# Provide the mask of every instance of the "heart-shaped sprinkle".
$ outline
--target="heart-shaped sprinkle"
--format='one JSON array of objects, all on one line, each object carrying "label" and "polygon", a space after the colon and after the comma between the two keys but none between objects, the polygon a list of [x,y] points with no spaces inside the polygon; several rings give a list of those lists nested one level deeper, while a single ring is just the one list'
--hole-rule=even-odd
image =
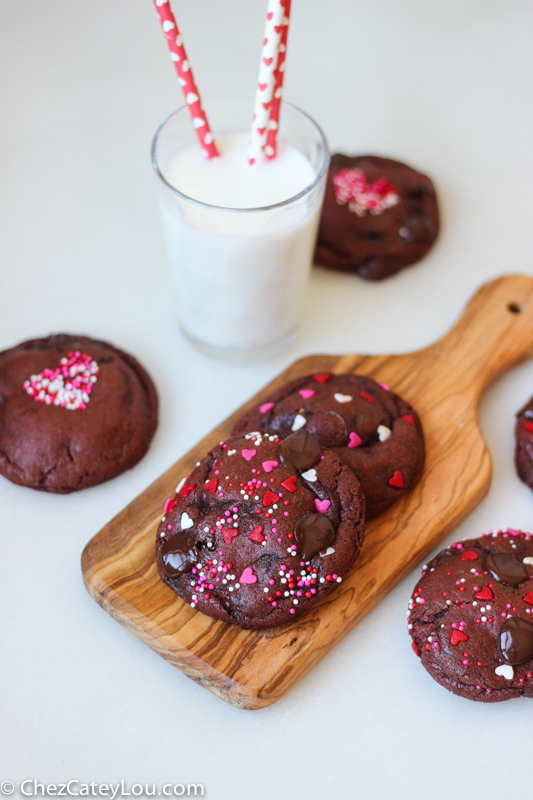
[{"label": "heart-shaped sprinkle", "polygon": [[512,666],[508,664],[502,664],[495,669],[495,674],[504,678],[507,680],[512,680],[514,676],[514,671]]},{"label": "heart-shaped sprinkle", "polygon": [[278,461],[270,460],[271,461],[266,461],[262,462],[262,465],[265,472],[269,473],[278,466]]},{"label": "heart-shaped sprinkle", "polygon": [[348,448],[352,449],[358,447],[361,443],[362,441],[358,434],[354,432],[350,432],[349,437]]},{"label": "heart-shaped sprinkle", "polygon": [[292,493],[296,492],[296,476],[292,476],[281,482],[281,486],[289,492]]},{"label": "heart-shaped sprinkle", "polygon": [[478,556],[475,551],[471,550],[465,550],[461,555],[461,561],[476,560],[478,559]]},{"label": "heart-shaped sprinkle", "polygon": [[246,567],[241,575],[239,579],[239,583],[244,584],[255,584],[257,581],[257,577],[253,573],[252,567]]},{"label": "heart-shaped sprinkle", "polygon": [[523,428],[528,431],[531,432],[533,432],[533,421],[528,421],[523,424]]},{"label": "heart-shaped sprinkle", "polygon": [[248,537],[252,541],[260,544],[266,539],[262,532],[264,527],[260,525],[255,527]]},{"label": "heart-shaped sprinkle", "polygon": [[317,497],[314,501],[315,506],[318,512],[319,513],[324,514],[330,506],[332,502],[328,499],[323,500],[319,500]]},{"label": "heart-shaped sprinkle", "polygon": [[319,555],[323,558],[324,558],[335,553],[335,549],[333,547],[329,547],[324,551],[320,552]]},{"label": "heart-shaped sprinkle", "polygon": [[389,428],[383,425],[379,425],[377,429],[378,436],[380,441],[383,442],[387,440],[391,434],[392,432]]},{"label": "heart-shaped sprinkle", "polygon": [[217,478],[213,478],[211,479],[205,483],[205,487],[209,492],[214,493],[215,493],[218,487],[218,480]]},{"label": "heart-shaped sprinkle", "polygon": [[239,533],[238,529],[232,528],[224,529],[221,531],[225,544],[229,545],[232,541]]},{"label": "heart-shaped sprinkle", "polygon": [[321,384],[325,384],[327,382],[331,379],[331,375],[326,373],[321,373],[313,375],[313,379],[317,382]]},{"label": "heart-shaped sprinkle", "polygon": [[488,586],[483,588],[475,594],[476,599],[482,600],[484,601],[488,601],[493,599],[493,594],[490,588]]},{"label": "heart-shaped sprinkle", "polygon": [[457,646],[459,643],[468,641],[468,636],[464,632],[457,629],[453,629],[451,633],[451,642],[452,646]]},{"label": "heart-shaped sprinkle", "polygon": [[303,389],[299,391],[299,393],[304,399],[308,399],[314,395],[315,395],[315,391],[311,389]]},{"label": "heart-shaped sprinkle", "polygon": [[279,499],[278,495],[267,489],[263,497],[262,503],[265,508],[272,504],[277,502]]},{"label": "heart-shaped sprinkle", "polygon": [[266,413],[275,406],[274,405],[271,401],[260,406],[259,409],[262,414]]},{"label": "heart-shaped sprinkle", "polygon": [[99,366],[90,356],[79,351],[75,351],[60,359],[58,367],[54,370],[46,368],[40,373],[32,375],[23,385],[24,390],[38,402],[48,405],[60,406],[68,410],[84,410],[89,402],[93,386],[97,382],[99,374]]},{"label": "heart-shaped sprinkle", "polygon": [[404,488],[404,483],[402,473],[396,469],[393,476],[389,481],[389,485],[395,488]]},{"label": "heart-shaped sprinkle", "polygon": [[267,87],[267,83],[258,83],[258,88],[261,90],[259,91],[264,91]]},{"label": "heart-shaped sprinkle", "polygon": [[337,402],[342,404],[351,402],[354,398],[350,395],[345,395],[341,393],[334,393],[334,398]]},{"label": "heart-shaped sprinkle", "polygon": [[524,598],[524,602],[525,602],[530,605],[533,605],[533,591],[529,591]]},{"label": "heart-shaped sprinkle", "polygon": [[254,457],[256,453],[256,449],[244,449],[241,451],[242,455],[245,460],[249,461]]},{"label": "heart-shaped sprinkle", "polygon": [[367,401],[371,403],[375,402],[374,401],[374,397],[369,393],[365,391],[360,391],[360,396]]},{"label": "heart-shaped sprinkle", "polygon": [[533,565],[533,557],[526,557],[523,559],[523,563],[526,564]]},{"label": "heart-shaped sprinkle", "polygon": [[316,469],[312,468],[303,473],[302,472],[302,477],[306,480],[310,482],[316,482],[317,480],[317,476]]},{"label": "heart-shaped sprinkle", "polygon": [[408,424],[412,426],[414,426],[414,419],[413,415],[409,414],[400,417],[400,419],[404,421]]},{"label": "heart-shaped sprinkle", "polygon": [[303,415],[299,414],[297,414],[294,419],[293,424],[291,429],[292,431],[296,431],[302,428],[307,424],[307,420]]},{"label": "heart-shaped sprinkle", "polygon": [[273,58],[271,57],[267,58],[263,58],[263,62],[267,67],[271,65],[273,61]]},{"label": "heart-shaped sprinkle", "polygon": [[190,528],[193,527],[194,523],[187,513],[188,512],[183,512],[181,516],[180,523],[182,529],[185,530]]},{"label": "heart-shaped sprinkle", "polygon": [[180,490],[180,494],[183,498],[187,498],[190,493],[194,490],[195,486],[195,484],[191,483],[189,484],[183,485]]}]

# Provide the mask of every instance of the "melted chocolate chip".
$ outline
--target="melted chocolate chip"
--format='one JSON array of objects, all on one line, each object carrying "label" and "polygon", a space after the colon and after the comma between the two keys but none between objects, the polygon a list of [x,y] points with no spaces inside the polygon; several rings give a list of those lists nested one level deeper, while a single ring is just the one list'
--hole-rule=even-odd
[{"label": "melted chocolate chip", "polygon": [[297,543],[300,545],[302,554],[305,561],[309,561],[317,553],[326,549],[334,541],[336,534],[335,530],[329,519],[322,514],[315,513],[301,517],[297,520],[295,528],[295,535]]},{"label": "melted chocolate chip", "polygon": [[301,429],[290,435],[279,444],[277,450],[277,454],[284,466],[291,470],[304,471],[316,465],[321,458],[322,452],[320,444],[316,438],[307,431]]},{"label": "melted chocolate chip", "polygon": [[529,572],[519,558],[514,553],[490,553],[485,556],[484,561],[484,568],[492,574],[494,578],[500,582],[511,586],[516,587],[529,578]]},{"label": "melted chocolate chip", "polygon": [[436,226],[432,219],[426,216],[412,215],[407,217],[398,231],[400,236],[407,242],[428,242],[433,240],[436,235]]},{"label": "melted chocolate chip", "polygon": [[510,617],[503,624],[500,629],[498,643],[499,654],[503,661],[513,666],[519,665],[533,658],[533,625],[517,617]]},{"label": "melted chocolate chip", "polygon": [[195,538],[191,533],[185,532],[181,532],[164,543],[158,555],[158,560],[161,570],[167,578],[174,578],[184,573],[188,572],[194,567],[198,560],[198,554],[195,543]]}]

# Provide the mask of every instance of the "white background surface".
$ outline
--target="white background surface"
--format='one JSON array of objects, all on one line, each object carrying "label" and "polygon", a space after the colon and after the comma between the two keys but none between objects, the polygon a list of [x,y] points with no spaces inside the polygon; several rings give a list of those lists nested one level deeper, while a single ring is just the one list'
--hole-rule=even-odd
[{"label": "white background surface", "polygon": [[[443,335],[472,293],[485,280],[512,270],[533,274],[531,209],[533,109],[531,100],[533,3],[510,0],[335,0],[293,0],[285,98],[304,108],[323,126],[333,149],[398,157],[429,173],[437,184],[444,221],[438,245],[421,264],[380,285],[317,270],[312,277],[301,338],[278,359],[255,366],[232,366],[207,360],[184,342],[175,324],[171,286],[166,270],[149,156],[150,139],[159,121],[182,100],[151,0],[29,1],[0,0],[0,350],[32,337],[68,330],[105,338],[134,353],[149,369],[161,394],[161,423],[149,454],[134,470],[100,487],[69,496],[43,495],[0,480],[0,780],[133,782],[202,782],[212,800],[334,797],[391,798],[531,796],[532,702],[523,699],[489,706],[457,698],[435,684],[413,656],[405,629],[406,604],[416,577],[412,574],[283,699],[265,711],[245,712],[229,706],[182,675],[107,616],[85,593],[78,564],[83,545],[114,515],[213,426],[298,356],[315,352],[395,352],[418,348]],[[200,89],[206,95],[254,91],[266,0],[173,0]],[[533,392],[532,362],[501,379],[484,397],[479,418],[495,464],[490,494],[448,541],[504,526],[532,528],[533,494],[515,477],[512,459],[513,414]]]}]

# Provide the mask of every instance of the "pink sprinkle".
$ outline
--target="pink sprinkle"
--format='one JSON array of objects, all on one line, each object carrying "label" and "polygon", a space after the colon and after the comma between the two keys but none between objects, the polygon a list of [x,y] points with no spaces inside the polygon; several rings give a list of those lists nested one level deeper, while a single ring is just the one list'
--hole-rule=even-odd
[{"label": "pink sprinkle", "polygon": [[167,526],[168,531],[169,529],[170,531],[172,527],[169,523]]},{"label": "pink sprinkle", "polygon": [[221,492],[219,493],[219,497],[223,498],[222,497],[225,495],[223,494],[225,493]]},{"label": "pink sprinkle", "polygon": [[301,597],[303,593],[301,591],[297,591],[296,594],[299,597]]},{"label": "pink sprinkle", "polygon": [[275,601],[273,601],[272,604],[273,607],[276,607],[277,606],[277,602]]},{"label": "pink sprinkle", "polygon": [[281,543],[282,540],[281,537],[278,537],[277,541],[279,542],[277,543]]},{"label": "pink sprinkle", "polygon": [[280,570],[286,570],[286,566],[283,564],[281,565],[280,566]]},{"label": "pink sprinkle", "polygon": [[269,581],[270,586],[271,585],[274,585],[275,582],[274,579],[271,578]]},{"label": "pink sprinkle", "polygon": [[379,382],[379,385],[386,391],[390,391],[390,386],[387,384],[383,382]]},{"label": "pink sprinkle", "polygon": [[289,516],[289,512],[285,511],[284,514],[284,516]]},{"label": "pink sprinkle", "polygon": [[274,403],[269,402],[271,403],[266,403],[260,406],[259,409],[261,413],[266,413],[271,409],[274,407]]},{"label": "pink sprinkle", "polygon": [[212,590],[215,588],[214,585],[215,584],[210,583],[208,587],[211,591]]},{"label": "pink sprinkle", "polygon": [[462,549],[463,545],[460,543],[457,544],[457,549]]},{"label": "pink sprinkle", "polygon": [[294,614],[295,612],[295,611],[292,607],[290,610],[290,614]]},{"label": "pink sprinkle", "polygon": [[165,503],[164,508],[164,514],[166,514],[168,512],[170,504],[171,505],[173,501],[173,499],[172,498],[168,498]]}]

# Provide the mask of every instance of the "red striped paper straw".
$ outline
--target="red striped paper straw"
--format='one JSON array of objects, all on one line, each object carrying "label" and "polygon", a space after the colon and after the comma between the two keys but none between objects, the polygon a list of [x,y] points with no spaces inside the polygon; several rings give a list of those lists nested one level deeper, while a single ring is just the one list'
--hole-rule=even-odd
[{"label": "red striped paper straw", "polygon": [[277,63],[274,73],[274,88],[265,151],[268,159],[275,158],[277,151],[277,136],[279,125],[280,110],[285,70],[286,51],[288,36],[291,5],[291,0],[280,0],[282,6],[284,6],[284,15],[279,47]]},{"label": "red striped paper straw", "polygon": [[170,6],[169,0],[153,0],[160,19],[162,29],[166,39],[171,58],[174,63],[185,97],[191,116],[193,125],[196,131],[204,156],[210,159],[219,156],[206,116],[203,110],[200,97],[186,53],[178,27]]},{"label": "red striped paper straw", "polygon": [[278,52],[284,15],[284,7],[286,0],[269,0],[268,5],[258,81],[250,139],[248,158],[250,166],[263,159],[274,89],[274,72],[278,57]]}]

